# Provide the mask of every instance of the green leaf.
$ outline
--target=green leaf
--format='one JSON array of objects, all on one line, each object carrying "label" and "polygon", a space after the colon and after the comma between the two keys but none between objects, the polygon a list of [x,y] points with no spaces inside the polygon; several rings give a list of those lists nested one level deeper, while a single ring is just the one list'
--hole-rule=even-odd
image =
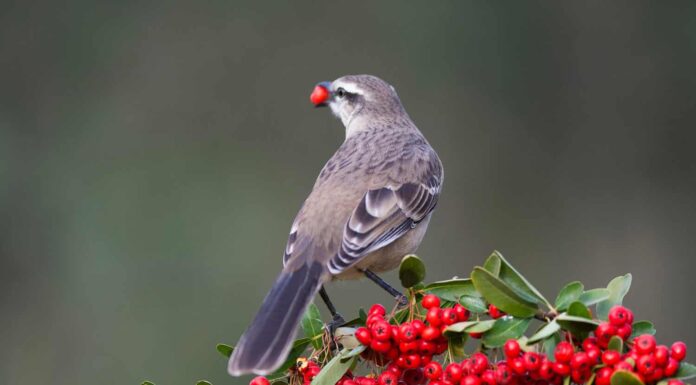
[{"label": "green leaf", "polygon": [[639,321],[635,322],[632,326],[632,333],[628,340],[630,340],[636,337],[645,334],[655,335],[656,331],[654,325],[649,321],[642,320],[644,321]]},{"label": "green leaf", "polygon": [[425,266],[421,260],[415,255],[406,255],[401,262],[399,270],[399,278],[403,287],[408,288],[412,287],[421,282],[425,279]]},{"label": "green leaf", "polygon": [[485,300],[479,297],[464,295],[459,298],[459,303],[471,312],[478,313],[485,313],[488,309]]},{"label": "green leaf", "polygon": [[156,385],[153,382],[147,381],[143,381],[141,385]]},{"label": "green leaf", "polygon": [[433,294],[445,300],[456,302],[463,296],[480,297],[480,295],[476,290],[471,279],[451,279],[453,280],[440,281],[429,284],[424,289],[425,293]]},{"label": "green leaf", "polygon": [[569,331],[573,334],[577,336],[579,334],[584,334],[595,330],[599,323],[593,320],[582,317],[575,316],[569,315],[566,313],[562,313],[556,317],[556,320],[563,329]]},{"label": "green leaf", "polygon": [[228,358],[230,357],[234,349],[232,346],[220,343],[216,345],[216,347],[217,351],[221,353],[224,356]]},{"label": "green leaf", "polygon": [[549,360],[553,361],[555,360],[554,355],[555,349],[557,345],[561,340],[561,339],[558,333],[555,333],[543,341],[543,345],[542,346],[543,350],[546,354]]},{"label": "green leaf", "polygon": [[630,287],[632,279],[631,273],[614,278],[608,285],[607,288],[610,294],[606,300],[597,303],[596,309],[598,318],[606,320],[609,312],[610,308],[616,305],[621,305],[624,297],[627,293]]},{"label": "green leaf", "polygon": [[573,302],[577,301],[583,293],[584,287],[582,283],[578,281],[576,281],[568,284],[560,291],[555,301],[555,308],[560,311],[565,311],[569,305]]},{"label": "green leaf", "polygon": [[293,346],[290,351],[286,360],[281,367],[277,369],[274,373],[267,377],[272,378],[279,377],[285,375],[287,370],[291,367],[296,364],[297,358],[301,356],[310,344],[311,340],[308,338],[302,338],[294,341]]},{"label": "green leaf", "polygon": [[589,306],[596,304],[609,298],[610,294],[609,290],[605,288],[598,288],[592,289],[584,292],[580,296],[578,300],[584,304],[584,305]]},{"label": "green leaf", "polygon": [[608,344],[608,350],[612,350],[620,353],[623,354],[623,340],[618,336],[612,336]]},{"label": "green leaf", "polygon": [[696,377],[696,366],[692,364],[684,362],[681,362],[678,370],[674,377],[674,378],[682,380],[686,379],[690,379]]},{"label": "green leaf", "polygon": [[522,319],[510,317],[505,317],[497,320],[492,328],[485,333],[482,340],[484,344],[489,347],[500,347],[509,339],[516,339],[521,337],[526,330],[531,320],[530,318]]},{"label": "green leaf", "polygon": [[525,278],[497,251],[493,252],[501,261],[500,271],[498,277],[512,288],[516,292],[528,301],[540,304],[545,304],[550,309],[552,307],[548,300],[544,298],[542,294]]},{"label": "green leaf", "polygon": [[476,289],[480,292],[487,301],[510,315],[517,317],[526,318],[531,317],[537,312],[538,308],[534,303],[523,298],[510,288],[507,284],[484,269],[480,267],[475,267],[471,275],[472,280]]},{"label": "green leaf", "polygon": [[466,334],[447,334],[448,344],[448,350],[451,356],[456,357],[464,357],[466,353],[465,352],[464,348],[468,335]]},{"label": "green leaf", "polygon": [[364,345],[360,345],[352,349],[342,357],[345,358],[350,358],[358,355],[362,353],[362,352],[368,347]]},{"label": "green leaf", "polygon": [[324,366],[317,376],[312,380],[311,385],[335,385],[338,381],[350,368],[356,358],[355,356],[346,358],[346,356],[351,353],[346,349],[344,349]]},{"label": "green leaf", "polygon": [[313,339],[312,344],[315,349],[321,349],[322,345],[321,339],[315,339],[313,338],[323,333],[323,327],[324,325],[318,307],[313,303],[311,303],[304,315],[301,321],[301,326],[304,333],[307,338]]},{"label": "green leaf", "polygon": [[611,385],[644,385],[642,381],[634,374],[628,371],[618,370],[614,372],[611,378]]},{"label": "green leaf", "polygon": [[453,334],[470,333],[468,332],[481,333],[488,331],[495,325],[496,320],[485,320],[483,321],[471,321],[461,322],[450,325],[445,328],[444,332],[446,335]]},{"label": "green leaf", "polygon": [[495,276],[499,276],[502,262],[500,258],[497,253],[498,252],[493,252],[486,260],[483,265],[484,270],[485,269]]},{"label": "green leaf", "polygon": [[203,380],[201,380],[197,382],[196,385],[212,385],[209,381]]},{"label": "green leaf", "polygon": [[560,329],[560,325],[554,320],[541,327],[533,336],[531,336],[527,341],[528,344],[533,344],[542,340],[544,340],[555,334]]},{"label": "green leaf", "polygon": [[567,311],[568,315],[591,319],[592,317],[590,310],[582,303],[577,301],[570,304]]}]

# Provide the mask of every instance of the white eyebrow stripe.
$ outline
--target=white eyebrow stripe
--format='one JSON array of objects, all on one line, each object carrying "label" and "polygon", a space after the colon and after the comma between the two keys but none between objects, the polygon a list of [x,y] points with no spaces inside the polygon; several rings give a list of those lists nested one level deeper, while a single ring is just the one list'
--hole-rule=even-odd
[{"label": "white eyebrow stripe", "polygon": [[335,87],[334,91],[338,89],[338,88],[342,88],[346,91],[350,93],[353,93],[364,94],[364,90],[354,83],[349,83],[337,82],[339,83],[334,83],[334,87]]}]

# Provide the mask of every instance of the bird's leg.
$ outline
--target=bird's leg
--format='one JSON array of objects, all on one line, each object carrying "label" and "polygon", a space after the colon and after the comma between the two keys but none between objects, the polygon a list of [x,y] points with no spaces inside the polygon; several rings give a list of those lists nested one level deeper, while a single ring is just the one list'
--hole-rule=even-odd
[{"label": "bird's leg", "polygon": [[322,286],[319,292],[321,297],[328,309],[332,317],[332,320],[327,326],[332,337],[333,336],[335,329],[345,324],[346,323],[342,316],[338,313],[334,305],[330,299],[324,287]]},{"label": "bird's leg", "polygon": [[408,303],[408,298],[399,291],[390,285],[378,276],[373,272],[368,269],[363,269],[365,270],[361,270],[365,276],[386,291],[396,299],[399,307],[405,307]]}]

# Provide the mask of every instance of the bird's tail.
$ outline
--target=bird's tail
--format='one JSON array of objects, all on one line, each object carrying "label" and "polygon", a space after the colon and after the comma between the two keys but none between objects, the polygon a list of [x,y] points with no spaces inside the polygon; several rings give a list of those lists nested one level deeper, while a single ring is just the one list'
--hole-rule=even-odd
[{"label": "bird's tail", "polygon": [[230,358],[228,365],[228,371],[230,375],[235,376],[251,373],[263,375],[271,373],[281,366],[285,360],[290,350],[303,314],[321,286],[324,267],[317,262],[310,264],[306,264],[296,271],[290,272],[285,271],[280,274],[269,293],[264,300],[252,323],[241,337]]}]

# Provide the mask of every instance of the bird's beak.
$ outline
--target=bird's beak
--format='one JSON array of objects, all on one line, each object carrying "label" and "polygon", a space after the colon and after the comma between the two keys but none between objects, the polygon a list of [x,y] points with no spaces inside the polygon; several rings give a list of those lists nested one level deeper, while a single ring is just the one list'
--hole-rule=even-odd
[{"label": "bird's beak", "polygon": [[315,107],[324,107],[328,105],[328,101],[331,97],[331,90],[330,92],[331,82],[319,82],[314,88],[310,96],[310,101],[313,103]]}]

